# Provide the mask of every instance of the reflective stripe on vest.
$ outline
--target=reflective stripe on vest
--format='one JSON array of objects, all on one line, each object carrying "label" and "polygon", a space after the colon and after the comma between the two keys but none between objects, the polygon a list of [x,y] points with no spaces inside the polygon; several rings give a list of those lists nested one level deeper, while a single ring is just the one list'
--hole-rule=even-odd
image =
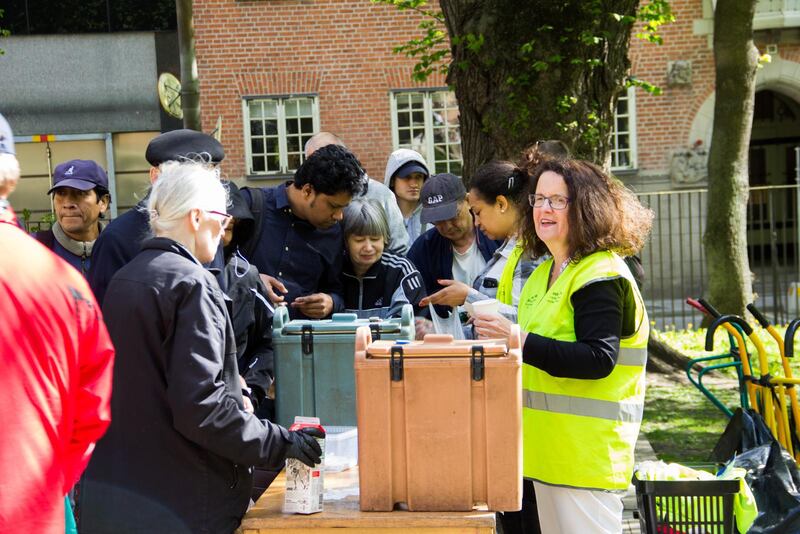
[{"label": "reflective stripe on vest", "polygon": [[539,392],[523,390],[523,400],[525,408],[550,412],[598,418],[628,423],[641,423],[644,405],[640,403],[615,402]]}]

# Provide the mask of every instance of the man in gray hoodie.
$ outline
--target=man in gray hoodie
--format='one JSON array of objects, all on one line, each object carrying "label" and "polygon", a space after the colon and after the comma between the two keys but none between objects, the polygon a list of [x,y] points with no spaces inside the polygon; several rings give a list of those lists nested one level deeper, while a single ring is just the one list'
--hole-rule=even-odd
[{"label": "man in gray hoodie", "polygon": [[417,238],[432,226],[420,221],[422,206],[420,200],[420,192],[423,184],[429,176],[428,167],[423,157],[416,151],[409,149],[401,148],[393,152],[389,157],[386,168],[384,182],[385,186],[395,194],[397,204],[402,214],[404,224],[412,246]]}]

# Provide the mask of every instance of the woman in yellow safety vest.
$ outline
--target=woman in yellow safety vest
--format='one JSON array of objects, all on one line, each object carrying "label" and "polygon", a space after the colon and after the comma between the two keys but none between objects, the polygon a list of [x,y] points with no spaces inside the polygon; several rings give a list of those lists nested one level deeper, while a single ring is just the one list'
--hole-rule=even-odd
[{"label": "woman in yellow safety vest", "polygon": [[[630,482],[634,462],[633,453],[642,417],[644,396],[644,379],[649,325],[640,292],[623,258],[640,250],[652,224],[652,212],[640,204],[635,195],[592,163],[574,160],[544,162],[532,176],[521,231],[524,246],[535,257],[550,255],[533,273],[524,286],[519,303],[519,323],[526,336],[523,342],[523,473],[527,484],[533,483],[542,533],[619,533],[622,529],[622,497]],[[499,315],[477,314],[474,327],[482,339],[506,336],[511,322]]]}]

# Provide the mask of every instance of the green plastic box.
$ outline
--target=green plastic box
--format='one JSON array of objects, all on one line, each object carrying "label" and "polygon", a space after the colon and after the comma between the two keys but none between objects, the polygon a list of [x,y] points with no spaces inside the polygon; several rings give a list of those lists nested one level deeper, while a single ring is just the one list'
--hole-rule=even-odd
[{"label": "green plastic box", "polygon": [[325,320],[289,320],[287,307],[278,307],[274,315],[272,337],[274,353],[276,423],[288,427],[297,415],[318,417],[322,425],[356,426],[355,384],[354,373],[355,333],[358,328],[366,325],[371,327],[373,339],[398,340],[413,340],[415,335],[413,309],[412,305],[404,305],[400,318],[384,319],[358,319],[355,313],[338,313]]}]

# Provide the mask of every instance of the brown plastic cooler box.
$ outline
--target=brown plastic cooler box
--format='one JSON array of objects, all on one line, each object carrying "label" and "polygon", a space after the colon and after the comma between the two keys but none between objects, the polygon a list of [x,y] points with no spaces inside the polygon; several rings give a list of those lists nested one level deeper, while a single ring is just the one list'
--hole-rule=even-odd
[{"label": "brown plastic cooler box", "polygon": [[486,504],[491,511],[515,511],[521,508],[522,484],[522,432],[521,356],[519,327],[515,325],[508,340],[482,340],[454,341],[450,335],[429,335],[422,341],[399,344],[388,341],[371,341],[369,328],[358,328],[356,335],[355,369],[360,487],[360,507],[362,511],[391,511],[397,503],[405,503],[410,511],[467,511],[480,504]]}]

